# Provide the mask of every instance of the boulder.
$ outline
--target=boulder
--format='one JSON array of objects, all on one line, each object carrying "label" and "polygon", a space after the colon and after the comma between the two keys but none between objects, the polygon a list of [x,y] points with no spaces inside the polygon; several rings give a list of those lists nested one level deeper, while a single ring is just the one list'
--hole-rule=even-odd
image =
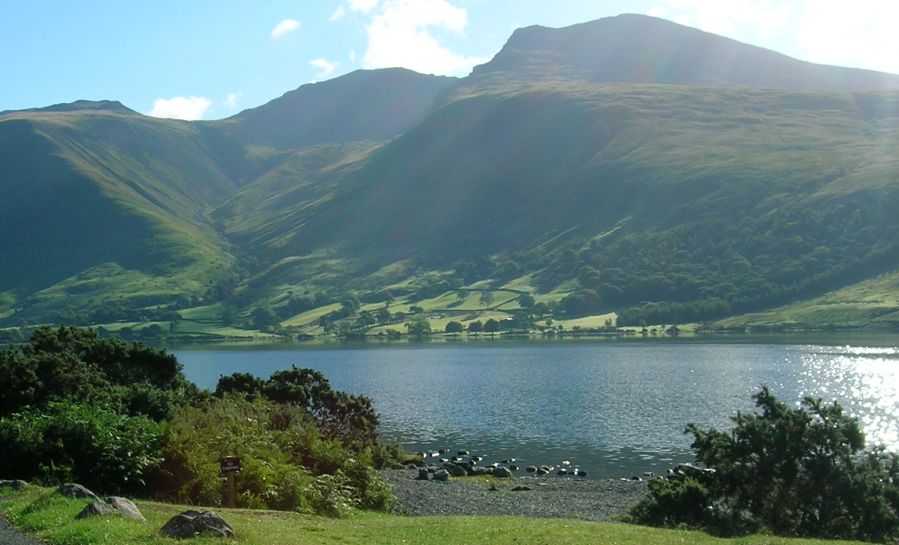
[{"label": "boulder", "polygon": [[29,485],[26,481],[17,479],[15,480],[0,480],[0,489],[4,489],[8,488],[14,490],[20,490]]},{"label": "boulder", "polygon": [[466,469],[460,466],[455,464],[448,463],[444,465],[444,469],[449,472],[450,475],[454,477],[463,477],[467,475]]},{"label": "boulder", "polygon": [[95,501],[84,508],[75,518],[80,519],[87,518],[93,516],[110,516],[115,515],[142,522],[146,522],[146,520],[135,504],[126,498],[112,496],[101,500]]},{"label": "boulder", "polygon": [[526,471],[529,473],[533,473],[537,472],[538,467],[531,465],[533,466],[527,466]]},{"label": "boulder", "polygon": [[435,472],[433,476],[434,480],[446,482],[450,479],[450,474],[446,469],[442,469],[436,472]]},{"label": "boulder", "polygon": [[505,467],[498,467],[493,470],[492,475],[497,478],[509,478],[513,476],[512,471]]},{"label": "boulder", "polygon": [[417,480],[429,480],[431,475],[427,468],[420,468],[419,467]]},{"label": "boulder", "polygon": [[522,491],[528,491],[533,490],[528,486],[524,485],[520,485],[512,488],[511,491],[515,492]]},{"label": "boulder", "polygon": [[187,510],[170,519],[160,530],[160,534],[166,537],[181,539],[191,538],[199,536],[226,537],[236,537],[233,529],[216,513],[209,511],[203,511]]},{"label": "boulder", "polygon": [[94,493],[82,485],[74,483],[66,483],[58,487],[57,492],[62,495],[70,498],[74,498],[78,499],[83,498],[89,499],[93,501],[99,501],[100,498]]}]

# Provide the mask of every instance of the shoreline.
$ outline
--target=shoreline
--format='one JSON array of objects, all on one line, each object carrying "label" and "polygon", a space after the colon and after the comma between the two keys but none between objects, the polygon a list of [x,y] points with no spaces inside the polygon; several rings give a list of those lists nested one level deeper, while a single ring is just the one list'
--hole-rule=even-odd
[{"label": "shoreline", "polygon": [[[470,477],[451,478],[446,482],[417,480],[418,469],[378,471],[397,499],[394,512],[411,516],[521,516],[539,518],[579,519],[593,521],[611,521],[627,512],[630,507],[644,497],[648,491],[648,483],[644,481],[521,476],[499,479],[484,480]],[[513,491],[517,486],[528,489]]]}]

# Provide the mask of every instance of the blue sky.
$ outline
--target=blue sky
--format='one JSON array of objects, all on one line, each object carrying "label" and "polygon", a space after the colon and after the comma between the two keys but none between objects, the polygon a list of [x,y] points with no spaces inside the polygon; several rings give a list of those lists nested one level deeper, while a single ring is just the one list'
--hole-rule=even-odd
[{"label": "blue sky", "polygon": [[0,110],[34,107],[82,99],[115,99],[144,114],[192,119],[218,119],[264,103],[303,84],[332,78],[356,69],[402,66],[421,72],[462,76],[497,52],[515,28],[535,24],[558,27],[624,13],[648,13],[781,52],[805,60],[899,73],[899,39],[893,27],[899,18],[899,3],[892,0],[591,0],[267,0],[253,3],[247,0],[0,0],[0,64],[4,78],[0,87]]}]

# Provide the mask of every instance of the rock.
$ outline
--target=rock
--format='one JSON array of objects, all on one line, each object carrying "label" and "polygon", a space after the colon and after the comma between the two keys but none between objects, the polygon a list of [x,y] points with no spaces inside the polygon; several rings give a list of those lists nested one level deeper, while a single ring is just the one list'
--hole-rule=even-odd
[{"label": "rock", "polygon": [[517,471],[520,469],[518,465],[514,464],[512,464],[508,466],[511,471]]},{"label": "rock", "polygon": [[0,480],[0,489],[4,489],[8,488],[14,490],[20,490],[28,486],[27,481],[15,479],[17,480]]},{"label": "rock", "polygon": [[420,468],[419,467],[417,480],[429,480],[430,478],[430,473],[427,468]]},{"label": "rock", "polygon": [[513,476],[512,471],[505,467],[498,467],[493,470],[492,475],[497,478],[509,478]]},{"label": "rock", "polygon": [[76,517],[76,519],[81,519],[93,516],[103,516],[118,515],[130,519],[142,522],[146,522],[146,520],[135,504],[126,498],[112,496],[104,499],[96,501],[86,506]]},{"label": "rock", "polygon": [[442,469],[436,472],[435,472],[433,476],[434,480],[438,481],[447,482],[450,478],[450,473],[446,469]]},{"label": "rock", "polygon": [[533,466],[527,466],[526,471],[529,473],[533,473],[537,472],[538,468],[537,467],[532,465]]},{"label": "rock", "polygon": [[536,474],[539,475],[545,475],[549,473],[550,472],[546,469],[542,467],[538,468],[537,467]]},{"label": "rock", "polygon": [[516,486],[511,489],[512,492],[524,491],[528,491],[532,490],[529,486],[521,485],[517,486]]},{"label": "rock", "polygon": [[189,510],[176,515],[165,524],[160,531],[162,536],[180,539],[191,538],[203,535],[209,535],[215,537],[235,537],[233,529],[216,513],[209,511],[201,511]]},{"label": "rock", "polygon": [[467,450],[459,450],[457,453],[458,456],[466,456],[470,455],[470,452]]},{"label": "rock", "polygon": [[448,463],[444,465],[444,469],[449,472],[450,475],[454,477],[463,477],[467,475],[467,472],[465,468],[455,464]]},{"label": "rock", "polygon": [[61,495],[72,498],[86,498],[95,501],[99,501],[100,498],[94,493],[82,485],[74,483],[66,483],[57,488],[57,492]]},{"label": "rock", "polygon": [[568,472],[569,471],[564,468],[561,468],[557,470],[557,475],[563,476],[567,474]]},{"label": "rock", "polygon": [[586,477],[587,476],[587,472],[581,469],[578,469],[577,474],[582,477]]}]

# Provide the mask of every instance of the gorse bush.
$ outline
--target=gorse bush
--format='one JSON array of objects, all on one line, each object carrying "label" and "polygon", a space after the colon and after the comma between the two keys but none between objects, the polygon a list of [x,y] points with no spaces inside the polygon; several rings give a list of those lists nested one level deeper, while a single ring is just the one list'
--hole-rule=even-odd
[{"label": "gorse bush", "polygon": [[170,354],[139,344],[101,338],[95,331],[64,327],[53,329],[44,327],[36,330],[29,343],[19,348],[7,348],[0,351],[0,417],[16,412],[26,407],[43,407],[54,401],[75,401],[107,406],[119,412],[134,415],[142,414],[159,421],[171,417],[175,410],[197,393],[196,387],[187,381],[177,360]]},{"label": "gorse bush", "polygon": [[688,478],[673,482],[657,481],[650,485],[651,496],[632,510],[631,515],[638,521],[659,525],[687,524],[725,533],[761,526],[776,534],[880,541],[899,538],[899,458],[878,448],[864,451],[865,441],[856,419],[846,416],[838,404],[827,404],[807,397],[799,408],[792,409],[775,398],[766,387],[753,397],[761,413],[737,414],[733,419],[736,426],[729,432],[703,430],[691,424],[686,429],[694,438],[692,446],[698,461],[716,470],[700,483]]},{"label": "gorse bush", "polygon": [[26,410],[0,419],[0,475],[29,479],[37,479],[54,484],[69,481],[75,481],[99,492],[114,493],[134,493],[144,490],[146,476],[158,465],[162,433],[161,426],[150,419],[142,416],[121,415],[109,409],[76,402],[51,402],[42,410]]}]

